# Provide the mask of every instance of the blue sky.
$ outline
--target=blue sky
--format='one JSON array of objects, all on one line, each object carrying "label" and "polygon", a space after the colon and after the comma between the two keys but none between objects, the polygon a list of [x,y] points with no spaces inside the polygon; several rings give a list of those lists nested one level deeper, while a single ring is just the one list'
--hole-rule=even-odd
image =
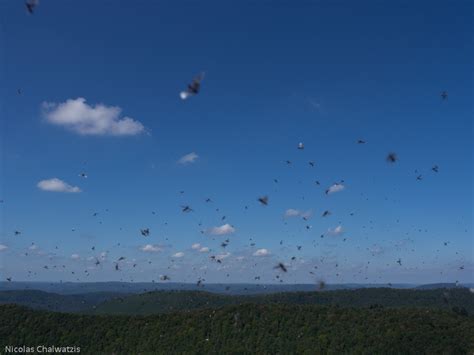
[{"label": "blue sky", "polygon": [[[98,280],[151,281],[168,274],[173,281],[252,282],[259,275],[262,282],[303,282],[473,282],[473,144],[472,111],[473,6],[470,1],[447,2],[313,1],[203,1],[42,1],[30,16],[21,1],[0,2],[1,133],[2,155],[1,190],[0,276],[21,280]],[[199,72],[206,72],[199,94],[184,101],[178,95]],[[39,182],[56,178],[81,192],[44,191],[69,187]],[[344,190],[327,195],[324,190],[343,179]],[[284,262],[290,270],[284,275],[273,269],[276,262]],[[181,165],[180,158],[194,152],[199,158]],[[400,160],[390,165],[384,159],[393,150]],[[213,236],[212,228],[228,225],[221,229],[234,233]],[[117,135],[117,129],[128,116],[133,122]],[[256,198],[269,195],[269,206],[261,206]],[[299,216],[284,218],[288,208],[300,211]],[[94,134],[84,133],[82,123],[93,125]],[[150,237],[140,236],[140,228],[150,228]],[[182,205],[191,205],[193,213],[181,213]],[[117,272],[113,263],[121,256],[125,257]],[[231,241],[224,250],[219,244],[227,238]],[[446,101],[439,96],[444,89],[449,93]],[[306,222],[300,215],[311,214]],[[430,169],[438,164],[438,174]],[[332,215],[320,217],[328,209]],[[303,141],[305,150],[296,148]]]}]

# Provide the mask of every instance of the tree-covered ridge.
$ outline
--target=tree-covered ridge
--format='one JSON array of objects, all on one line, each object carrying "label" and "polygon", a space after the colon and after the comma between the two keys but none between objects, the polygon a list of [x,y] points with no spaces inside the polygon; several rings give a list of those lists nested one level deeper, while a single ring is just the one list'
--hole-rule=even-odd
[{"label": "tree-covered ridge", "polygon": [[272,303],[283,304],[314,305],[335,305],[351,307],[368,307],[372,306],[395,307],[421,307],[454,310],[474,314],[474,294],[465,288],[426,290],[376,288],[369,289],[343,290],[320,292],[287,292],[264,295],[240,296],[231,296],[195,291],[157,291],[123,297],[113,298],[97,306],[93,312],[100,314],[130,314],[144,315],[171,312],[178,310],[192,310],[206,308],[215,308],[227,305],[234,305],[247,303],[264,304]]},{"label": "tree-covered ridge", "polygon": [[70,295],[63,295],[36,290],[10,290],[8,291],[0,291],[0,304],[14,304],[21,305],[36,309],[42,309],[61,312],[76,312],[88,310],[107,300],[121,296],[125,296],[128,295],[116,292],[98,292]]},{"label": "tree-covered ridge", "polygon": [[36,311],[13,305],[0,305],[0,349],[7,345],[28,345],[47,344],[79,346],[83,354],[273,354],[450,354],[471,354],[474,349],[474,318],[440,310],[398,308],[394,309],[378,308],[344,308],[331,306],[273,305],[246,304],[221,308],[147,316],[96,316]]}]

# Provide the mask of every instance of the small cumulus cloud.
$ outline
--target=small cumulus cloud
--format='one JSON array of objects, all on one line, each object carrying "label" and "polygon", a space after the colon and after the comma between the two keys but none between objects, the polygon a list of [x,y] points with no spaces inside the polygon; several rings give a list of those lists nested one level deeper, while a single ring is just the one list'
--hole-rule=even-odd
[{"label": "small cumulus cloud", "polygon": [[235,232],[235,228],[229,224],[225,224],[220,226],[211,228],[209,231],[210,234],[217,235],[224,235],[231,234]]},{"label": "small cumulus cloud", "polygon": [[190,247],[195,250],[199,250],[201,247],[202,246],[198,243],[195,243]]},{"label": "small cumulus cloud", "polygon": [[191,153],[185,155],[178,160],[178,163],[184,165],[192,163],[194,163],[199,157],[195,152],[191,152]]},{"label": "small cumulus cloud", "polygon": [[140,248],[141,251],[148,252],[158,252],[162,251],[162,248],[158,246],[150,244],[147,244]]},{"label": "small cumulus cloud", "polygon": [[142,123],[129,117],[121,117],[121,108],[116,106],[107,106],[103,104],[98,104],[92,107],[86,103],[86,99],[80,97],[76,99],[69,99],[65,102],[61,103],[57,103],[43,102],[42,107],[44,116],[47,122],[56,125],[61,126],[69,130],[82,135],[108,135],[115,136],[136,135],[142,133],[145,129]]},{"label": "small cumulus cloud", "polygon": [[199,249],[199,252],[204,253],[206,253],[210,251],[211,250],[207,247],[203,247]]},{"label": "small cumulus cloud", "polygon": [[57,178],[52,178],[45,180],[41,180],[37,185],[38,188],[44,191],[54,192],[77,193],[81,192],[80,188],[76,186],[72,186],[65,182]]},{"label": "small cumulus cloud", "polygon": [[80,256],[77,254],[72,254],[71,257],[71,259],[76,260],[80,259]]},{"label": "small cumulus cloud", "polygon": [[184,252],[178,252],[174,254],[171,256],[175,258],[180,258],[184,256],[185,255]]},{"label": "small cumulus cloud", "polygon": [[345,186],[343,184],[339,183],[336,183],[332,185],[326,190],[326,194],[332,194],[338,192],[339,192],[345,189]]},{"label": "small cumulus cloud", "polygon": [[253,256],[266,256],[270,255],[270,251],[264,248],[260,249],[259,249],[253,253]]},{"label": "small cumulus cloud", "polygon": [[344,231],[342,226],[340,225],[336,227],[328,230],[328,234],[331,235],[336,236],[342,234]]},{"label": "small cumulus cloud", "polygon": [[0,252],[3,251],[4,251],[9,248],[5,245],[1,244],[0,245]]}]

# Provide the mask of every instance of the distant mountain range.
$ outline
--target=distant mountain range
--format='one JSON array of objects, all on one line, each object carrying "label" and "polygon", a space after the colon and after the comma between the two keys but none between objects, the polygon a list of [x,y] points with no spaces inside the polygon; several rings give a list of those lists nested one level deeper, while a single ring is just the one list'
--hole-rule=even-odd
[{"label": "distant mountain range", "polygon": [[[249,284],[241,283],[205,284],[198,286],[193,283],[156,283],[146,282],[142,283],[112,282],[89,282],[85,283],[67,282],[60,283],[42,282],[0,282],[0,291],[11,290],[37,290],[61,294],[78,294],[102,292],[127,293],[140,293],[161,290],[198,290],[226,294],[253,294],[283,292],[312,291],[318,290],[318,286],[313,284]],[[368,288],[389,287],[398,289],[415,288],[453,288],[458,286],[454,283],[432,284],[425,285],[413,284],[353,284],[350,283],[346,284],[327,284],[325,290],[355,289],[364,288]],[[461,284],[462,287],[474,287],[474,284]]]},{"label": "distant mountain range", "polygon": [[474,294],[468,288],[419,289],[366,288],[334,290],[321,292],[317,291],[280,292],[263,294],[235,295],[189,290],[172,290],[150,291],[139,294],[135,293],[99,292],[76,294],[59,294],[36,290],[16,290],[0,291],[0,304],[16,304],[35,309],[42,309],[51,311],[80,313],[105,314],[147,315],[161,313],[169,313],[177,311],[190,311],[194,310],[244,304],[327,305],[345,307],[419,307],[450,310],[454,308],[464,309],[467,313],[474,314]]},{"label": "distant mountain range", "polygon": [[95,292],[69,295],[65,295],[36,290],[10,290],[6,291],[0,291],[0,304],[15,304],[29,307],[35,309],[43,309],[51,311],[64,312],[77,312],[89,310],[101,303],[118,297],[122,297],[127,294],[112,292]]}]

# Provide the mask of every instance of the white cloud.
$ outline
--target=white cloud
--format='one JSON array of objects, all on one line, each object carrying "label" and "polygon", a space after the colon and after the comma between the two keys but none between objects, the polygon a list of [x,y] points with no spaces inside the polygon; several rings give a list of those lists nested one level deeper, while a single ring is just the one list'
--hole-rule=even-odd
[{"label": "white cloud", "polygon": [[158,252],[163,251],[161,250],[163,249],[158,246],[150,244],[147,244],[142,247],[139,249],[145,252]]},{"label": "white cloud", "polygon": [[72,254],[71,257],[71,259],[77,260],[81,258],[80,257],[78,254]]},{"label": "white cloud", "polygon": [[80,188],[76,186],[72,186],[61,180],[57,178],[52,178],[45,180],[41,180],[37,185],[38,188],[44,191],[56,192],[77,193],[81,192]]},{"label": "white cloud", "polygon": [[173,255],[172,256],[172,257],[179,258],[183,257],[185,255],[184,252],[178,252]]},{"label": "white cloud", "polygon": [[225,252],[227,253],[216,255],[215,258],[217,260],[221,260],[226,258],[230,256],[232,254],[228,252]]},{"label": "white cloud", "polygon": [[195,152],[191,152],[191,153],[185,155],[178,160],[178,163],[181,164],[185,164],[194,163],[199,157]]},{"label": "white cloud", "polygon": [[211,250],[207,247],[201,247],[203,248],[199,249],[199,252],[204,253],[206,253],[210,251]]},{"label": "white cloud", "polygon": [[194,243],[196,244],[193,244],[191,248],[195,250],[197,250],[201,248],[201,245],[198,243]]},{"label": "white cloud", "polygon": [[98,104],[94,106],[89,106],[84,98],[80,97],[76,99],[69,99],[63,103],[53,103],[43,102],[43,115],[49,123],[64,127],[81,135],[110,135],[114,136],[135,135],[142,133],[145,129],[142,123],[129,117],[120,117],[121,112],[121,108],[116,106],[107,106],[102,104]]},{"label": "white cloud", "polygon": [[344,185],[339,183],[335,183],[326,190],[326,194],[330,194],[342,191],[345,187]]},{"label": "white cloud", "polygon": [[302,211],[295,209],[287,209],[284,214],[285,218],[297,217],[300,216],[303,218],[307,219],[312,216],[312,211],[310,210],[306,211]]},{"label": "white cloud", "polygon": [[224,235],[231,234],[235,232],[235,228],[229,224],[225,224],[223,225],[218,227],[214,227],[210,229],[209,233],[215,235]]},{"label": "white cloud", "polygon": [[0,244],[0,251],[4,251],[5,250],[9,248],[6,246],[6,245]]},{"label": "white cloud", "polygon": [[262,248],[264,249],[258,249],[255,253],[254,251],[253,256],[268,256],[270,254],[269,250]]},{"label": "white cloud", "polygon": [[299,216],[301,212],[299,210],[293,209],[287,209],[285,212],[285,217],[294,217]]},{"label": "white cloud", "polygon": [[337,235],[339,235],[343,233],[344,232],[342,226],[340,225],[332,229],[330,229],[328,230],[328,234],[336,236]]},{"label": "white cloud", "polygon": [[38,246],[34,244],[32,245],[27,249],[32,250],[37,250],[38,248]]}]

